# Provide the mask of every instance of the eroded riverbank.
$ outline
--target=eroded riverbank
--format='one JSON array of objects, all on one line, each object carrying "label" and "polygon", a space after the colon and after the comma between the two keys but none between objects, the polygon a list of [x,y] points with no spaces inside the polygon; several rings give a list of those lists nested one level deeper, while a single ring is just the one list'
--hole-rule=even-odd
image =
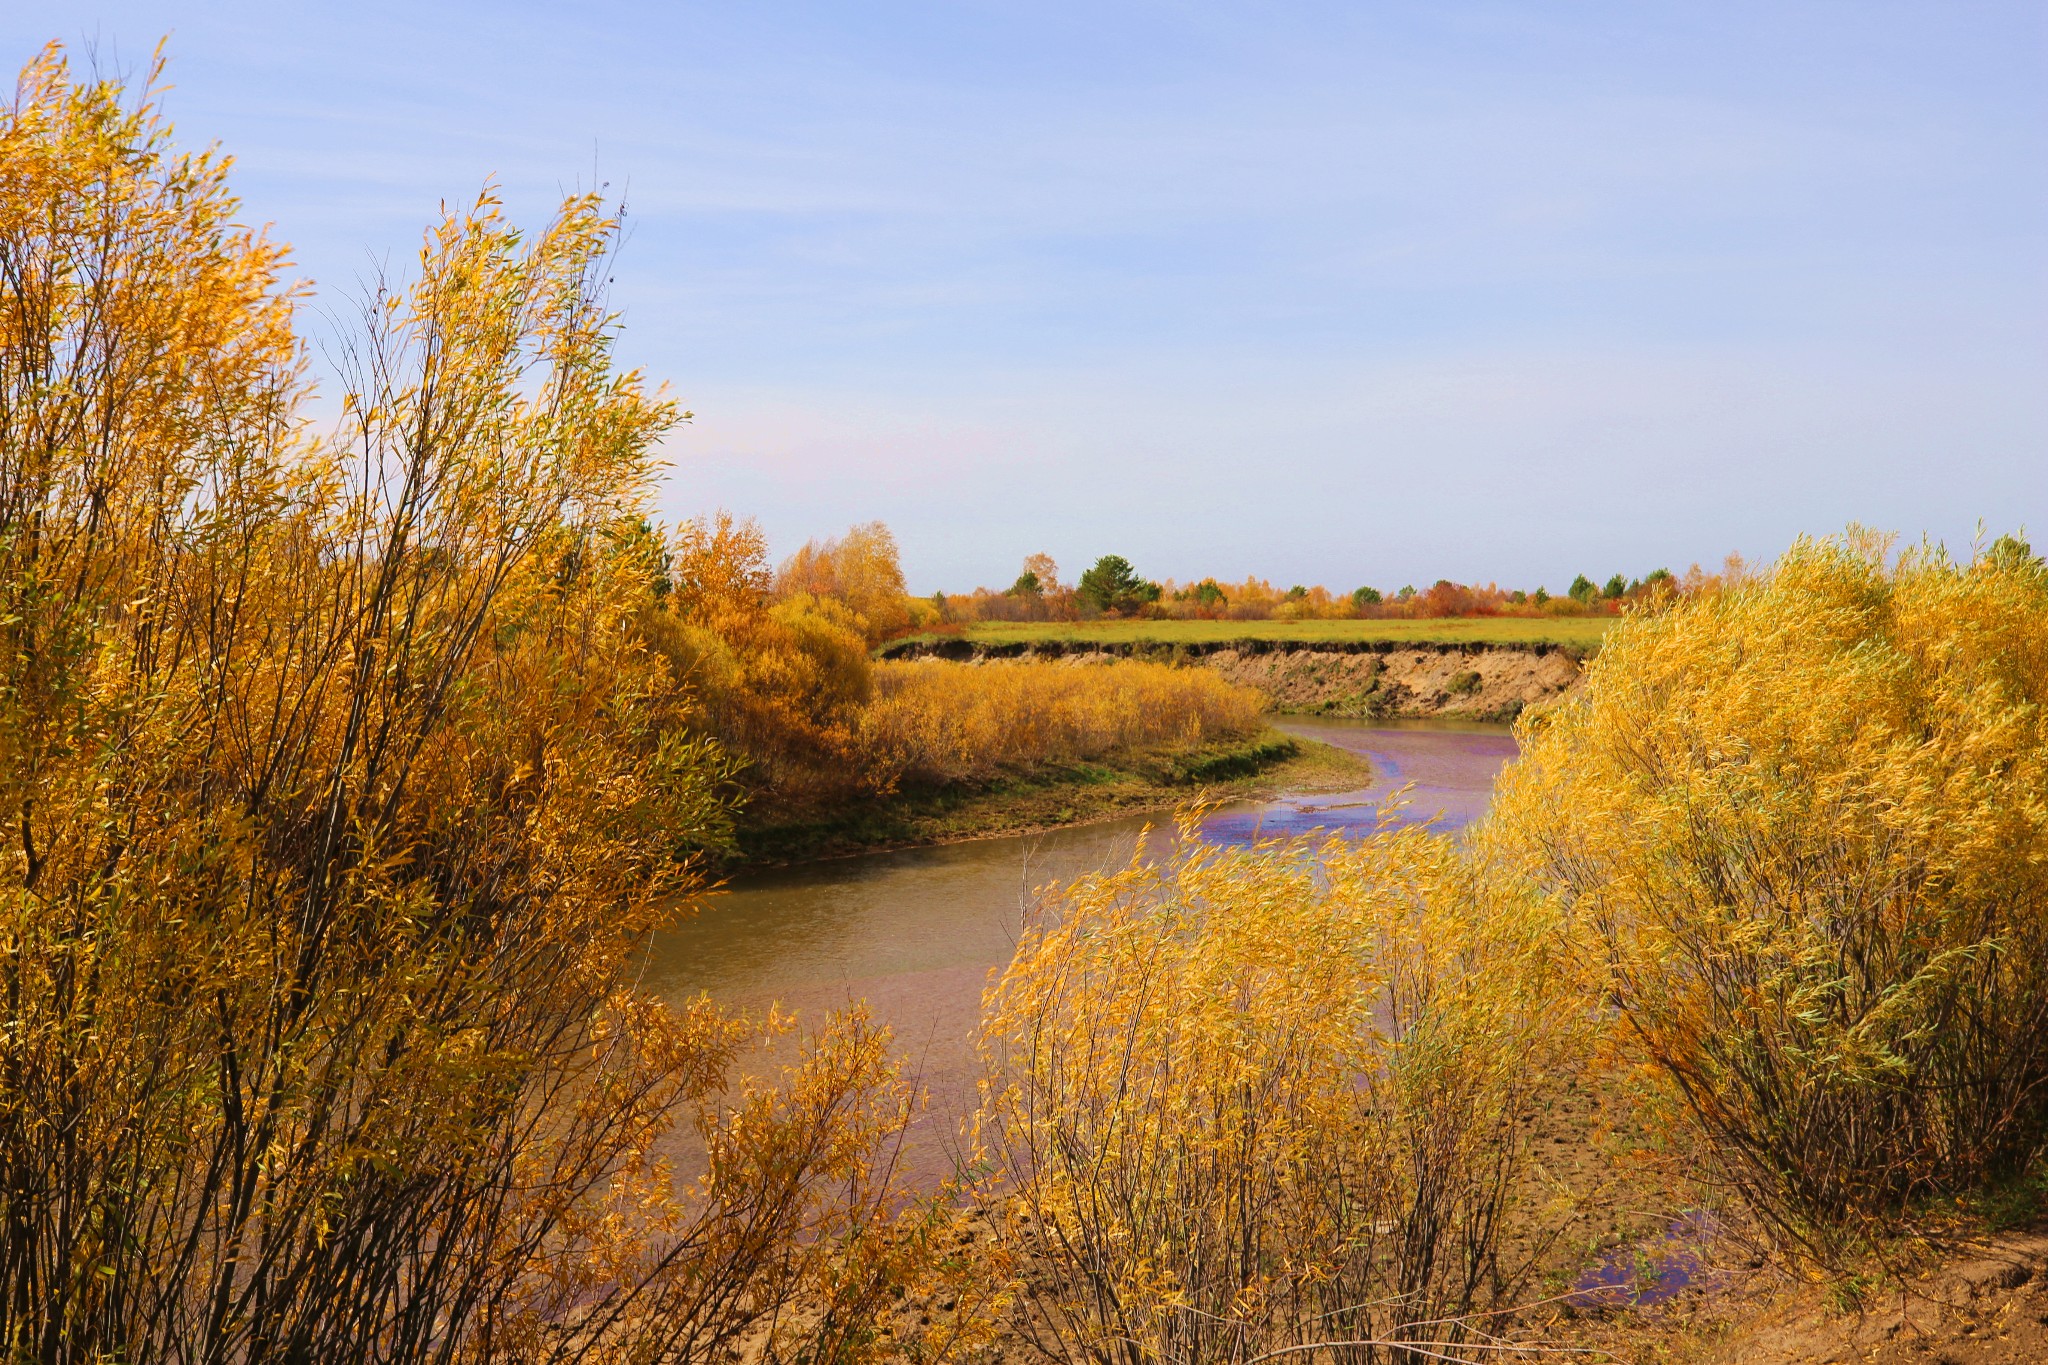
[{"label": "eroded riverbank", "polygon": [[1178,643],[1069,641],[989,642],[960,640],[914,641],[891,647],[887,657],[942,659],[973,667],[1052,662],[1081,667],[1131,657],[1212,669],[1231,682],[1259,690],[1279,713],[1384,720],[1438,718],[1509,722],[1525,708],[1562,694],[1578,682],[1590,651],[1585,647],[1548,642],[1318,641],[1249,638],[1187,641]]}]

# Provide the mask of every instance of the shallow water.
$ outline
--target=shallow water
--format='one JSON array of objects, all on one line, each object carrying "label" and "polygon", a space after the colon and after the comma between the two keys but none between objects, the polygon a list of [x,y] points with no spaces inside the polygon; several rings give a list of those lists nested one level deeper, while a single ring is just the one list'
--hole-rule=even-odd
[{"label": "shallow water", "polygon": [[1610,1251],[1578,1276],[1564,1301],[1575,1308],[1605,1308],[1651,1306],[1667,1302],[1688,1289],[1711,1291],[1725,1286],[1732,1277],[1730,1271],[1714,1264],[1709,1253],[1722,1230],[1718,1220],[1705,1211],[1693,1210],[1670,1222],[1663,1232]]},{"label": "shallow water", "polygon": [[1405,823],[1436,821],[1444,828],[1461,828],[1485,813],[1495,775],[1518,751],[1507,725],[1448,721],[1364,722],[1286,717],[1278,728],[1365,755],[1373,766],[1373,782],[1361,791],[1282,797],[1272,802],[1250,803],[1219,812],[1203,825],[1210,837],[1238,843],[1252,837],[1302,834],[1319,827],[1342,832],[1369,831],[1378,819],[1382,801],[1398,793],[1405,806],[1400,816]]},{"label": "shallow water", "polygon": [[[694,918],[658,937],[650,952],[649,985],[676,1001],[706,990],[722,1003],[759,1012],[775,1003],[809,1021],[860,998],[888,1025],[932,1096],[932,1109],[914,1134],[909,1159],[919,1174],[936,1175],[948,1170],[959,1120],[973,1105],[975,1072],[970,1039],[983,988],[1010,958],[1026,907],[1037,888],[1118,865],[1130,857],[1150,817],[1118,819],[1041,834],[864,855],[752,875],[736,881]],[[1362,754],[1373,763],[1374,780],[1358,792],[1293,796],[1220,808],[1203,823],[1207,836],[1232,843],[1322,829],[1357,833],[1377,824],[1381,800],[1406,784],[1405,821],[1439,819],[1445,827],[1461,827],[1484,812],[1494,775],[1517,751],[1506,726],[1440,722],[1371,723],[1288,718],[1281,728]]]}]

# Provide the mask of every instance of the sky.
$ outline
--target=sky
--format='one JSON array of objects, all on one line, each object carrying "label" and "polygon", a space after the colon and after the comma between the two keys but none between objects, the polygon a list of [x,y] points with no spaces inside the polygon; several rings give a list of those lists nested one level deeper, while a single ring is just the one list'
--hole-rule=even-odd
[{"label": "sky", "polygon": [[170,113],[187,144],[222,143],[250,220],[271,223],[337,316],[377,269],[404,274],[437,210],[496,184],[516,219],[538,226],[564,193],[598,184],[627,203],[629,235],[615,275],[625,360],[668,382],[695,418],[668,438],[661,512],[672,519],[724,508],[759,519],[777,553],[873,519],[896,531],[913,591],[1007,584],[1027,553],[1051,552],[1069,580],[1101,553],[1122,553],[1147,575],[1395,587],[1442,578],[1529,587],[1778,553],[1795,537],[1861,523],[1968,552],[1981,524],[2048,540],[2048,4],[1791,0],[1258,3],[629,3],[249,3],[239,0],[0,0],[0,53],[18,67],[49,39],[130,72],[168,35]]}]

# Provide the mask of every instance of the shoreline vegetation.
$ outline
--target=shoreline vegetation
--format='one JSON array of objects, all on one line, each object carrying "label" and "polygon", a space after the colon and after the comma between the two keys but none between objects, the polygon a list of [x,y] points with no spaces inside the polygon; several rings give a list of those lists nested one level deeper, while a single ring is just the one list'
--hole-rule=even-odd
[{"label": "shoreline vegetation", "polygon": [[[1411,1365],[1417,1361],[2040,1361],[2048,1352],[2048,568],[2016,534],[1956,557],[1861,530],[1796,542],[1769,568],[1575,583],[1564,599],[1442,582],[1424,592],[1151,584],[1108,555],[1066,590],[1049,559],[964,605],[985,616],[1616,617],[1580,676],[1525,668],[1506,651],[1352,650],[1353,674],[1306,650],[1216,651],[1198,668],[1133,657],[985,667],[872,653],[964,606],[907,596],[893,538],[875,522],[771,565],[758,528],[724,515],[664,528],[651,520],[661,439],[687,414],[613,355],[620,324],[605,296],[622,213],[588,195],[526,232],[487,193],[430,226],[409,279],[378,282],[343,340],[333,426],[313,420],[306,299],[281,246],[242,222],[225,155],[180,152],[162,110],[162,64],[136,82],[75,76],[56,43],[28,64],[0,118],[0,1037],[0,1339],[8,1360],[693,1365],[707,1361],[1044,1365]],[[946,1190],[911,1189],[897,1156],[927,1096],[865,1004],[804,1021],[651,994],[645,948],[755,825],[794,830],[867,802],[943,833],[1209,785],[1352,777],[1328,754],[1271,739],[1262,694],[1214,666],[1233,652],[1247,679],[1280,656],[1317,706],[1477,708],[1577,683],[1524,717],[1487,817],[1459,834],[1389,824],[1362,838],[1173,847],[1042,891],[976,1026],[978,1101]],[[1645,1216],[1751,1271],[1752,1299],[1684,1271],[1669,1315]],[[1553,1167],[1575,1133],[1600,1127],[1623,1182],[1602,1187]],[[703,1178],[682,1179],[665,1153],[694,1141]],[[741,1071],[773,1041],[777,1075]]]},{"label": "shoreline vegetation", "polygon": [[1346,592],[1299,584],[1284,589],[1256,575],[1235,583],[1208,577],[1184,582],[1147,580],[1120,554],[1103,555],[1071,584],[1061,581],[1059,567],[1047,553],[1028,555],[1016,580],[1004,590],[979,587],[966,594],[940,592],[906,602],[901,633],[967,633],[1022,626],[1085,627],[1106,619],[1235,630],[1248,626],[1411,626],[1421,622],[1596,622],[1672,595],[1696,595],[1742,577],[1748,569],[1739,556],[1730,555],[1717,574],[1694,564],[1681,576],[1661,567],[1636,580],[1616,573],[1602,585],[1581,573],[1560,596],[1539,585],[1533,591],[1440,579],[1425,590],[1411,584],[1387,592],[1365,585]]},{"label": "shoreline vegetation", "polygon": [[1032,772],[974,783],[906,790],[826,816],[761,825],[742,824],[736,832],[737,856],[728,870],[743,871],[907,848],[1045,832],[1127,816],[1172,814],[1196,803],[1264,799],[1286,792],[1329,792],[1364,788],[1373,778],[1369,761],[1333,746],[1268,730],[1195,748],[1116,753],[1096,761],[1053,765]]}]

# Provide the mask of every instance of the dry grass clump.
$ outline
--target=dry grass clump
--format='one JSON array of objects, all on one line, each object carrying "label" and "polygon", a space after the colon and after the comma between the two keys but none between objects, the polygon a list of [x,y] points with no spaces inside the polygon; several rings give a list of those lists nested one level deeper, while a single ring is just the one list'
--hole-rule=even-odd
[{"label": "dry grass clump", "polygon": [[1052,1354],[1108,1362],[1242,1361],[1320,1341],[1342,1360],[1469,1359],[1484,1353],[1522,1278],[1498,1253],[1524,1151],[1519,1122],[1550,1078],[1569,1011],[1551,980],[1541,918],[1529,901],[1491,892],[1449,837],[1387,829],[1359,843],[1280,842],[1240,851],[1201,845],[1187,828],[1175,850],[1069,886],[1046,900],[986,1005],[983,1146],[1012,1200],[1008,1243],[1040,1267],[1021,1291],[1029,1329]]},{"label": "dry grass clump", "polygon": [[874,695],[861,720],[860,738],[874,768],[892,780],[934,784],[983,781],[1002,773],[1099,759],[1112,754],[1170,746],[1192,746],[1257,730],[1264,704],[1256,692],[1232,685],[1208,670],[1129,661],[1080,666],[1047,662],[972,666],[926,661],[881,663],[874,670]]},{"label": "dry grass clump", "polygon": [[1628,1054],[1646,1059],[1664,1080],[1675,1126],[1704,1142],[1715,1174],[1790,1248],[1824,1257],[1891,1229],[1924,1196],[1976,1192],[2027,1170],[2048,1143],[2048,727],[2048,572],[2016,541],[1965,566],[1923,547],[1891,561],[1881,541],[1858,535],[1799,544],[1763,579],[1680,601],[1613,631],[1578,693],[1522,722],[1523,757],[1501,780],[1490,837],[1553,893],[1598,994],[1613,1003]]}]

